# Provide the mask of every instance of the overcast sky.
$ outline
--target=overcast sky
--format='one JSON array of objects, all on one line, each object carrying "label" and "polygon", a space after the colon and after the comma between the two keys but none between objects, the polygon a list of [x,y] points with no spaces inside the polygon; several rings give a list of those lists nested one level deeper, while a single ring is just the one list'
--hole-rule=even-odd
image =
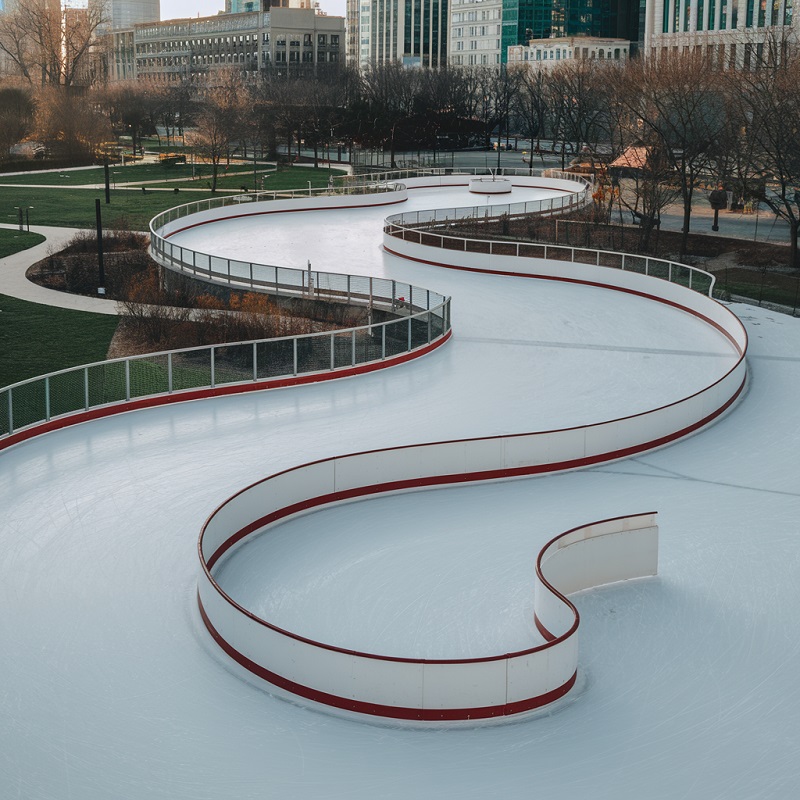
[{"label": "overcast sky", "polygon": [[[225,0],[161,0],[161,16],[162,20],[187,17],[206,16],[214,15],[225,8]],[[320,8],[329,14],[343,16],[345,15],[346,0],[320,0]]]}]

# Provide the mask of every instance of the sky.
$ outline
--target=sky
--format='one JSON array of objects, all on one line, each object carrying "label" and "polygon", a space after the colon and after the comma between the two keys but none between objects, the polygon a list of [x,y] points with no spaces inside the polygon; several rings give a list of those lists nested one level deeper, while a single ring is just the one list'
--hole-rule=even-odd
[{"label": "sky", "polygon": [[[165,20],[178,18],[213,15],[224,9],[226,0],[161,0],[161,19]],[[320,0],[320,6],[322,10],[331,15],[345,16],[346,0]],[[1,5],[3,0],[0,0]]]}]

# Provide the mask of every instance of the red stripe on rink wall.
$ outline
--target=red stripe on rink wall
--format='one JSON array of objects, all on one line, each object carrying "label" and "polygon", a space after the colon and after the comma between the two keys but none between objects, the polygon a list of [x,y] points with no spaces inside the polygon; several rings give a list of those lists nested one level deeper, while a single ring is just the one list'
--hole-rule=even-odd
[{"label": "red stripe on rink wall", "polygon": [[452,335],[452,328],[439,339],[418,349],[382,360],[328,372],[317,373],[238,384],[233,384],[194,390],[188,390],[130,400],[77,412],[31,426],[0,439],[0,451],[4,449],[42,434],[85,422],[127,412],[193,400],[220,397],[236,394],[295,386],[361,375],[407,362],[431,352],[449,340]]},{"label": "red stripe on rink wall", "polygon": [[[385,251],[399,258],[441,268],[483,274],[556,281],[566,283],[584,285],[621,292],[661,303],[693,315],[708,324],[728,339],[734,347],[739,355],[743,355],[742,348],[729,331],[712,319],[675,301],[628,287],[608,284],[598,281],[554,275],[545,273],[530,273],[475,267],[462,266],[424,259],[399,252],[384,245]],[[590,268],[606,268],[580,262],[566,262]]]},{"label": "red stripe on rink wall", "polygon": [[577,681],[577,670],[562,686],[541,695],[516,702],[493,706],[444,709],[431,709],[391,706],[365,702],[354,698],[346,698],[317,690],[276,674],[242,654],[226,641],[213,626],[198,595],[198,607],[205,626],[219,647],[236,662],[256,676],[288,692],[320,704],[366,715],[405,720],[426,721],[457,721],[487,719],[519,714],[539,708],[554,702],[568,693]]},{"label": "red stripe on rink wall", "polygon": [[[238,214],[211,219],[185,226],[165,234],[162,238],[166,240],[175,235],[190,229],[210,224],[249,217],[277,214],[309,212],[310,211],[334,211],[352,209],[379,207],[407,202],[405,198],[376,203],[367,203],[336,206],[324,206],[304,208],[268,210]],[[193,213],[202,213],[202,211]]]},{"label": "red stripe on rink wall", "polygon": [[[227,596],[206,569],[207,582],[198,586],[197,601],[201,617],[212,638],[227,655],[257,677],[281,689],[320,704],[367,715],[418,721],[476,720],[515,715],[543,707],[566,695],[575,684],[577,673],[579,612],[565,594],[608,583],[657,574],[658,534],[654,511],[601,520],[571,528],[548,541],[537,554],[535,574],[535,625],[546,642],[521,651],[473,658],[431,659],[388,656],[348,649],[316,641],[280,628],[254,615]],[[206,586],[216,594],[208,597],[224,601],[238,616],[218,615],[230,625],[235,637],[258,652],[269,652],[285,670],[297,668],[298,674],[313,675],[316,668],[320,683],[330,689],[344,688],[348,697],[308,685],[308,677],[302,683],[239,651],[216,626],[201,599]],[[573,566],[556,570],[556,584],[547,575],[549,561],[579,551],[591,542],[597,544],[582,561],[572,558]],[[417,698],[418,706],[374,702],[383,694],[390,698],[398,691],[407,699]],[[463,703],[476,694],[486,699],[505,698],[505,702],[477,705]],[[552,633],[539,618],[543,613],[564,632]],[[262,627],[250,630],[239,623],[245,617]],[[490,674],[481,669],[490,663],[506,662]],[[520,697],[524,686],[537,687],[531,697]],[[636,537],[636,545],[630,548],[620,537]],[[368,682],[359,698],[360,686],[355,674]],[[267,640],[258,638],[262,628],[271,631]],[[553,617],[554,601],[561,610]],[[490,684],[480,686],[481,674]],[[509,693],[519,698],[509,702]]]},{"label": "red stripe on rink wall", "polygon": [[[575,469],[624,458],[674,442],[705,426],[722,414],[736,401],[745,385],[744,379],[731,398],[712,413],[700,420],[668,435],[633,446],[590,456],[563,461],[510,468],[431,476],[368,485],[306,499],[264,515],[232,534],[204,563],[209,571],[229,549],[254,532],[279,520],[313,508],[377,494],[465,483],[507,479],[545,474]],[[299,470],[324,461],[336,461],[335,457],[292,468],[284,472]],[[389,448],[385,450],[366,451],[352,455],[364,455],[374,452],[409,449],[415,445],[400,448]],[[433,443],[427,446],[474,441],[465,439]],[[225,504],[252,487],[247,487],[224,503],[211,515],[210,520]],[[493,439],[516,438],[531,434],[515,434],[509,437],[484,437],[484,441]],[[559,431],[548,431],[542,433],[555,433]]]}]

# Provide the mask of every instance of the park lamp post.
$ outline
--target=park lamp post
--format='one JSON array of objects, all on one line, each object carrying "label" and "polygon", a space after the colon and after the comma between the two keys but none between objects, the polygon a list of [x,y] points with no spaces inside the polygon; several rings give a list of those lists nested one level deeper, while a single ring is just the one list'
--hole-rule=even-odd
[{"label": "park lamp post", "polygon": [[27,232],[30,232],[29,211],[35,207],[29,206],[14,206],[15,210],[17,211],[19,231],[24,233],[27,227]]},{"label": "park lamp post", "polygon": [[719,231],[718,219],[719,211],[727,208],[727,193],[720,183],[717,188],[710,193],[709,200],[711,206],[714,211],[714,217],[712,227],[712,231],[716,232]]},{"label": "park lamp post", "polygon": [[104,257],[103,250],[103,237],[101,213],[101,202],[98,197],[95,201],[97,238],[98,266],[99,270],[98,281],[99,284],[97,292],[99,296],[104,296],[106,292],[105,287]]}]

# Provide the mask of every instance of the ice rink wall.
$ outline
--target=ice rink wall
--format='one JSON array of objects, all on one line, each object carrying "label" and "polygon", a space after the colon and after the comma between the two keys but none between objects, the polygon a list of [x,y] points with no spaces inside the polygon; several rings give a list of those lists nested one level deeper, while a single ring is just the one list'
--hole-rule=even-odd
[{"label": "ice rink wall", "polygon": [[472,479],[467,473],[436,476],[436,469],[449,471],[461,459],[451,447],[440,450],[427,480],[419,478],[419,459],[431,454],[406,447],[320,461],[274,475],[242,491],[220,507],[205,524],[199,545],[202,570],[198,584],[198,603],[204,623],[219,646],[244,668],[275,686],[314,702],[367,715],[420,721],[489,719],[527,712],[558,700],[574,686],[578,665],[578,613],[564,594],[600,584],[657,574],[658,540],[654,514],[643,514],[598,522],[569,531],[551,540],[539,555],[534,580],[536,625],[546,643],[522,651],[481,658],[431,660],[381,656],[317,642],[270,624],[233,601],[214,580],[215,566],[238,545],[293,516],[358,497]]}]

